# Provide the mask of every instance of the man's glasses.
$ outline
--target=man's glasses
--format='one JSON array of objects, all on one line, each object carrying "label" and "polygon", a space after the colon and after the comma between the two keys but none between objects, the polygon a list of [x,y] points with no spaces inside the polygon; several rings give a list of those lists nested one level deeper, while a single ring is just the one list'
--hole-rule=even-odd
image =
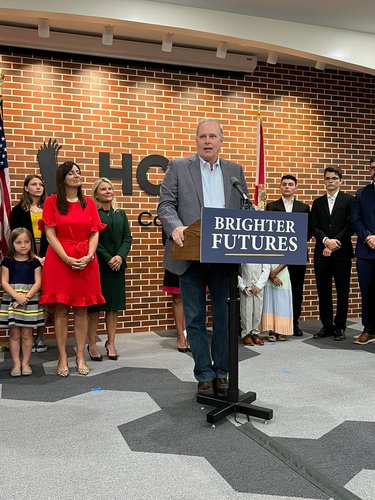
[{"label": "man's glasses", "polygon": [[374,166],[370,166],[369,168],[370,172],[371,170],[375,170],[375,164]]},{"label": "man's glasses", "polygon": [[339,180],[339,177],[335,177],[337,176],[333,177],[325,177],[325,181],[334,181]]}]

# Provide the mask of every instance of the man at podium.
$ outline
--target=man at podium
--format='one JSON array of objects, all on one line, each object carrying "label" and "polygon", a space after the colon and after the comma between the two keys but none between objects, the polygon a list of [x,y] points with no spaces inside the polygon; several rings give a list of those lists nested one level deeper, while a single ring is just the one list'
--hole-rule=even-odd
[{"label": "man at podium", "polygon": [[[223,139],[223,130],[218,120],[205,119],[199,122],[196,132],[196,140],[197,154],[188,158],[170,160],[161,188],[158,209],[158,216],[168,237],[166,245],[163,264],[166,269],[178,275],[183,302],[187,333],[195,364],[194,374],[198,382],[198,394],[208,396],[226,396],[228,388],[228,310],[227,299],[229,295],[229,266],[225,264],[205,264],[192,260],[178,260],[173,258],[171,250],[172,241],[180,247],[184,247],[185,229],[201,217],[201,209],[205,207],[241,209],[241,194],[232,186],[231,177],[235,177],[247,194],[247,190],[242,167],[219,157],[219,152]],[[206,328],[206,292],[207,286],[210,292],[212,308],[213,334],[210,351]]]}]

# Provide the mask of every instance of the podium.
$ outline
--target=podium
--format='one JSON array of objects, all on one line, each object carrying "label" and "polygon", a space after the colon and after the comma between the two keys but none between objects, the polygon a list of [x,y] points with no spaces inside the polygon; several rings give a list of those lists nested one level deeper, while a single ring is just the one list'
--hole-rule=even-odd
[{"label": "podium", "polygon": [[[238,349],[239,329],[240,307],[238,289],[238,264],[227,264],[231,267],[230,274],[230,283],[229,296],[227,300],[229,311],[228,318],[228,323],[229,334],[228,338],[229,346],[229,382],[227,398],[197,395],[197,403],[215,407],[215,408],[207,414],[207,423],[214,424],[229,415],[239,413],[260,418],[264,420],[269,420],[273,418],[273,410],[266,408],[257,406],[252,404],[256,399],[256,393],[252,391],[241,395],[238,386]],[[176,243],[172,242],[172,257],[175,259],[190,260],[195,261],[200,260],[201,236],[201,221],[197,220],[185,230],[184,234],[185,238],[183,247],[179,247]]]}]

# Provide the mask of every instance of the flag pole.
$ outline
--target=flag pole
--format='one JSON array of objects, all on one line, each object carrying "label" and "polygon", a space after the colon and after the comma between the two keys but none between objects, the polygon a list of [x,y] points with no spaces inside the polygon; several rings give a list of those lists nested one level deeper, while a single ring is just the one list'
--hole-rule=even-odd
[{"label": "flag pole", "polygon": [[260,106],[258,106],[257,117],[257,157],[256,174],[254,203],[258,210],[265,210],[265,154],[264,147],[263,126]]},{"label": "flag pole", "polygon": [[5,78],[5,76],[1,69],[0,70],[0,96],[2,96],[3,87],[3,83]]},{"label": "flag pole", "polygon": [[8,246],[8,240],[10,233],[9,221],[11,209],[10,184],[8,163],[7,154],[7,148],[4,128],[3,111],[3,95],[2,97],[3,83],[5,77],[1,69],[0,71],[0,253],[2,257],[7,254]]}]

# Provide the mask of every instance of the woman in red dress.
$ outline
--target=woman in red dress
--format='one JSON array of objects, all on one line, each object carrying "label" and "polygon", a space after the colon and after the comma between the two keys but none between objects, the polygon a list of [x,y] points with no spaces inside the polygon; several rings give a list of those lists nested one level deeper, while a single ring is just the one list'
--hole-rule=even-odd
[{"label": "woman in red dress", "polygon": [[105,224],[101,223],[94,201],[83,196],[81,185],[81,170],[75,163],[68,161],[58,167],[56,173],[56,194],[46,199],[43,211],[44,228],[49,244],[45,260],[42,276],[42,295],[39,303],[55,305],[55,332],[59,356],[57,374],[62,377],[68,377],[69,371],[66,348],[69,308],[73,307],[75,333],[77,348],[77,355],[76,359],[77,371],[82,375],[86,375],[90,372],[84,357],[84,351],[87,329],[87,306],[95,304],[103,304],[105,300],[101,293],[98,263],[95,253],[98,242],[99,231],[105,228]]}]

